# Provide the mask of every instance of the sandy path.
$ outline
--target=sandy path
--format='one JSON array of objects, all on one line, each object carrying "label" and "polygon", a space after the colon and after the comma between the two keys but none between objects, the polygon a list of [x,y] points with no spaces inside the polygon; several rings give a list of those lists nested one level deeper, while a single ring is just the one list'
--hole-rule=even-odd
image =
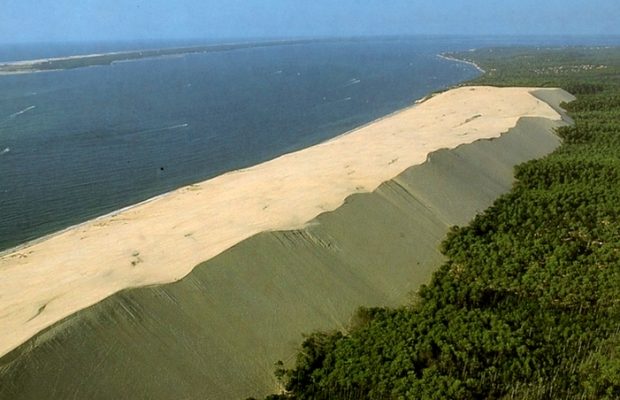
[{"label": "sandy path", "polygon": [[448,91],[426,101],[327,142],[242,170],[231,172],[198,184],[182,188],[133,207],[80,225],[40,241],[4,254],[0,258],[0,355],[5,354],[51,324],[124,288],[171,282],[182,278],[201,262],[211,258],[243,240],[261,231],[297,228],[324,211],[335,210],[351,193],[372,191],[381,183],[394,177],[410,166],[423,163],[428,153],[443,148],[451,148],[483,138],[496,137],[515,125],[520,117],[533,116],[559,120],[561,116],[547,104],[532,96],[527,88],[465,87]]}]

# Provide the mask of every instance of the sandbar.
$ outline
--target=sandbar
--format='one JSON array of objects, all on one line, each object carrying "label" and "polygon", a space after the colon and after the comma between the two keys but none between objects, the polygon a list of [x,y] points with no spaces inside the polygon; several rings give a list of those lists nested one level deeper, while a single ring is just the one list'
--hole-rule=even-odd
[{"label": "sandbar", "polygon": [[8,75],[58,71],[101,65],[108,65],[118,62],[154,58],[161,58],[173,56],[183,56],[188,54],[229,51],[253,48],[306,44],[310,43],[335,41],[337,39],[325,39],[321,40],[282,40],[259,42],[236,42],[187,47],[136,50],[79,55],[7,62],[0,62],[0,75]]}]

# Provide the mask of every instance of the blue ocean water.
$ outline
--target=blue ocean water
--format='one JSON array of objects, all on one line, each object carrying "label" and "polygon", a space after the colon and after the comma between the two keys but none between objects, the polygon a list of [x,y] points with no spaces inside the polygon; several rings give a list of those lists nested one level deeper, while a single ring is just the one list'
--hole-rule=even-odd
[{"label": "blue ocean water", "polygon": [[[252,165],[320,142],[408,105],[428,93],[474,77],[479,73],[472,66],[439,59],[436,54],[444,51],[461,50],[487,43],[483,40],[444,38],[395,38],[313,43],[143,60],[64,71],[20,75],[0,76],[0,250],[7,248],[188,184],[207,179],[228,171]],[[5,46],[0,48],[0,61],[136,49],[137,44],[112,44],[85,45]],[[149,43],[150,48],[177,46],[183,43]]]}]

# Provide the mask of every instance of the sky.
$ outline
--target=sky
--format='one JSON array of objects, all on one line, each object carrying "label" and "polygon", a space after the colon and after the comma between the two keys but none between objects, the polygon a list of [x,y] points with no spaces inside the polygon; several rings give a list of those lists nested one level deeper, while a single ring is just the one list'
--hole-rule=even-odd
[{"label": "sky", "polygon": [[595,35],[620,34],[620,0],[179,0],[3,0],[0,15],[0,43],[79,41],[176,39],[270,38],[399,35],[423,34],[438,35]]}]

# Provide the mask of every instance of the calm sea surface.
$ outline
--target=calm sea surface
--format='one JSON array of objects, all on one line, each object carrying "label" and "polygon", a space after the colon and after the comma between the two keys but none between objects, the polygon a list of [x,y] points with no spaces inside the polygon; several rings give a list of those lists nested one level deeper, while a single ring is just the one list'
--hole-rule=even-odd
[{"label": "calm sea surface", "polygon": [[[483,40],[439,38],[411,38],[406,39],[323,42],[143,60],[65,71],[0,77],[0,250],[7,248],[188,184],[207,179],[228,171],[252,165],[320,142],[403,107],[428,93],[474,77],[479,73],[471,66],[439,59],[436,55],[442,51],[461,50],[487,44]],[[0,47],[0,61],[135,49],[131,44],[8,46]],[[192,43],[151,43],[140,47],[168,47]]]}]

